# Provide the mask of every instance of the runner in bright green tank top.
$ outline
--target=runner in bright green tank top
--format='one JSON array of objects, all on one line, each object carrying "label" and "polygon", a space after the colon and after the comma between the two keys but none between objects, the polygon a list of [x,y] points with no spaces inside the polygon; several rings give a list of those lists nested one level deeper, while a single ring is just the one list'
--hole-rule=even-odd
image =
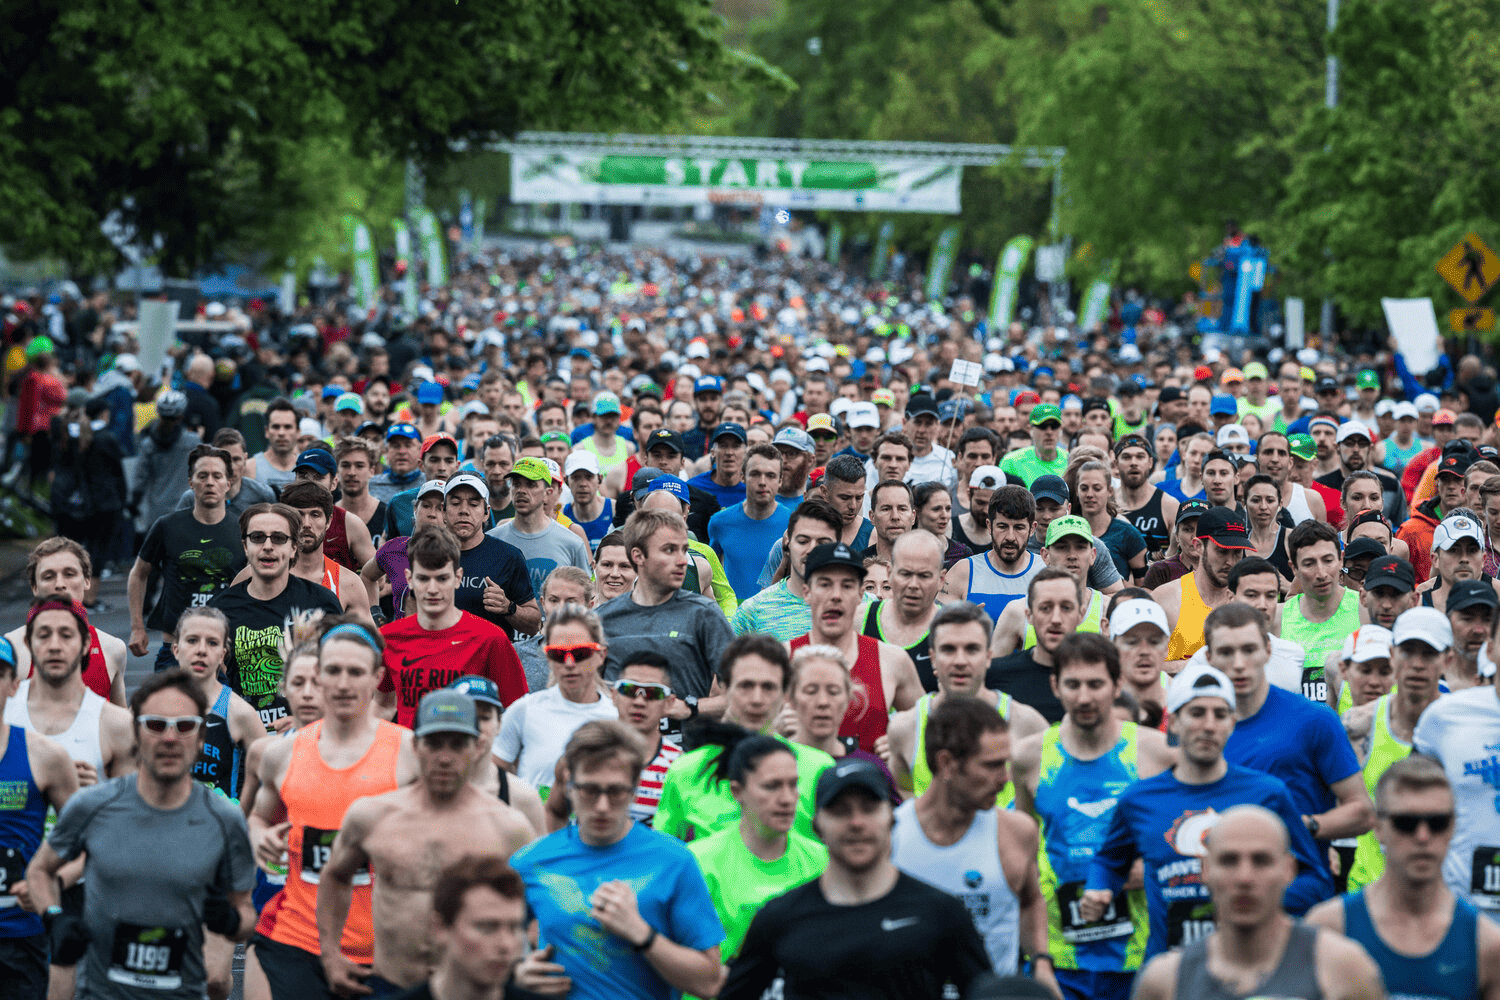
[{"label": "runner in bright green tank top", "polygon": [[1299,524],[1290,534],[1287,545],[1300,595],[1283,606],[1281,636],[1306,650],[1302,680],[1302,694],[1311,701],[1327,703],[1327,682],[1325,676],[1325,661],[1329,653],[1340,650],[1346,638],[1360,627],[1358,591],[1343,588],[1339,581],[1342,564],[1336,531],[1326,523],[1310,520]]},{"label": "runner in bright green tank top", "polygon": [[[893,716],[888,724],[886,758],[902,792],[920,795],[931,782],[932,775],[925,751],[926,721],[930,711],[948,697],[976,697],[991,705],[1009,722],[1012,742],[1044,731],[1047,722],[1034,708],[1013,700],[1008,695],[982,687],[990,657],[988,651],[991,621],[982,608],[968,601],[947,604],[934,618],[930,630],[933,671],[939,687],[938,693],[923,695],[912,709]],[[1014,800],[1014,788],[1008,784],[996,803],[1007,808]]]},{"label": "runner in bright green tank top", "polygon": [[634,449],[633,445],[617,434],[622,417],[619,398],[614,393],[605,391],[596,394],[593,405],[594,421],[594,433],[584,438],[573,447],[593,453],[598,459],[602,472],[606,475],[614,468],[627,462]]},{"label": "runner in bright green tank top", "polygon": [[1013,744],[1013,775],[1018,808],[1033,813],[1040,825],[1039,877],[1048,905],[1049,948],[1058,982],[1068,1000],[1125,1000],[1136,972],[1141,966],[1150,932],[1144,891],[1137,889],[1121,895],[1100,920],[1086,924],[1076,910],[1093,853],[1104,842],[1118,797],[1126,787],[1171,765],[1171,754],[1161,733],[1115,719],[1111,709],[1120,688],[1120,659],[1112,643],[1098,634],[1076,633],[1063,640],[1055,655],[1054,686],[1065,711],[1062,723]]},{"label": "runner in bright green tank top", "polygon": [[[1377,782],[1391,764],[1411,754],[1414,727],[1425,709],[1439,697],[1440,660],[1429,657],[1408,656],[1397,646],[1392,646],[1391,657],[1397,688],[1374,701],[1354,708],[1342,716],[1345,729],[1364,763],[1363,773],[1365,784],[1373,799]],[[1349,881],[1351,891],[1375,881],[1384,869],[1384,856],[1372,831],[1360,837]]]},{"label": "runner in bright green tank top", "polygon": [[[1102,592],[1096,590],[1091,592],[1088,610],[1084,618],[1077,628],[1077,632],[1089,632],[1100,633],[1104,608],[1104,600]],[[1036,633],[1033,625],[1027,624],[1026,631],[1022,648],[1033,648],[1036,644]]]}]

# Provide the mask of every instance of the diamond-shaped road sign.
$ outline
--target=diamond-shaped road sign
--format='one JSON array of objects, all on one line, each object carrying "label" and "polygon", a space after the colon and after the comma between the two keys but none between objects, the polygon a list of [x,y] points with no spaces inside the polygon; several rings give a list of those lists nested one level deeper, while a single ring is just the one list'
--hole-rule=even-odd
[{"label": "diamond-shaped road sign", "polygon": [[1456,332],[1462,333],[1471,332],[1487,332],[1495,329],[1496,321],[1495,313],[1491,308],[1467,307],[1450,311],[1449,315],[1450,327]]},{"label": "diamond-shaped road sign", "polygon": [[1500,256],[1490,249],[1477,234],[1470,232],[1437,262],[1436,270],[1467,302],[1474,303],[1484,296],[1500,279]]}]

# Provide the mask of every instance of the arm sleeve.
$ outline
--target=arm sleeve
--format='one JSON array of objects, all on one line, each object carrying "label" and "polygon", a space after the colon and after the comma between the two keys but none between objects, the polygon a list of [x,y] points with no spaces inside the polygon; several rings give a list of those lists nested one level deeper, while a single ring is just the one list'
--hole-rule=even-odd
[{"label": "arm sleeve", "polygon": [[779,965],[774,952],[773,922],[774,914],[768,917],[767,907],[762,907],[752,919],[738,954],[729,966],[727,983],[719,995],[719,1000],[759,1000],[773,982],[779,970]]},{"label": "arm sleeve", "polygon": [[1288,831],[1292,851],[1297,860],[1299,871],[1296,878],[1286,891],[1283,904],[1288,913],[1299,917],[1316,904],[1333,897],[1337,891],[1329,874],[1319,861],[1320,849],[1307,830],[1289,794],[1283,789],[1276,794],[1273,802],[1268,803],[1280,816]]},{"label": "arm sleeve", "polygon": [[501,701],[509,708],[529,691],[523,666],[513,644],[502,634],[490,640],[490,651],[487,661],[488,674],[499,690]]},{"label": "arm sleeve", "polygon": [[1105,842],[1095,854],[1089,866],[1086,886],[1089,890],[1106,889],[1117,893],[1125,883],[1131,866],[1139,854],[1129,822],[1127,803],[1123,802],[1114,809]]},{"label": "arm sleeve", "polygon": [[513,763],[518,762],[521,749],[521,736],[526,705],[524,701],[520,701],[508,708],[502,716],[501,728],[494,745],[494,753],[504,760]]}]

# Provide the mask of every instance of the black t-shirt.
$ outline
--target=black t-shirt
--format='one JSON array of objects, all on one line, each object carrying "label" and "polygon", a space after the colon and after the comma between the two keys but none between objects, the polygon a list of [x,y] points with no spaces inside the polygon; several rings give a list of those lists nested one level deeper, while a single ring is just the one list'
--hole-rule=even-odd
[{"label": "black t-shirt", "polygon": [[512,641],[516,638],[515,629],[499,616],[486,610],[484,606],[484,594],[486,577],[503,589],[507,597],[518,605],[527,603],[535,598],[524,557],[518,548],[499,539],[486,535],[478,546],[461,553],[462,580],[456,594],[456,607],[498,625]]},{"label": "black t-shirt", "polygon": [[163,592],[146,620],[147,628],[174,633],[181,614],[190,607],[202,607],[229,585],[233,578],[247,563],[237,520],[226,515],[216,524],[202,524],[188,511],[171,512],[158,519],[147,532],[139,554],[141,559],[158,569],[163,579]]},{"label": "black t-shirt", "polygon": [[983,943],[966,908],[955,898],[902,872],[890,893],[869,903],[850,906],[829,904],[817,878],[767,902],[752,919],[740,952],[731,965],[727,985],[719,994],[720,1000],[758,1000],[780,972],[785,978],[784,1000],[931,1000],[943,996],[945,983],[952,983],[963,996],[977,975],[992,968]]},{"label": "black t-shirt", "polygon": [[248,594],[250,579],[231,586],[210,601],[209,605],[223,612],[230,622],[230,639],[225,659],[228,686],[255,707],[266,726],[287,714],[287,702],[279,690],[284,666],[279,649],[288,620],[306,611],[319,610],[331,615],[341,614],[343,609],[337,595],[322,586],[292,575],[281,593],[270,600],[258,600]]},{"label": "black t-shirt", "polygon": [[1036,663],[1032,648],[1020,650],[1005,657],[992,659],[985,678],[985,687],[1007,693],[1013,698],[1036,709],[1050,723],[1060,723],[1064,715],[1063,707],[1051,689],[1051,667]]}]

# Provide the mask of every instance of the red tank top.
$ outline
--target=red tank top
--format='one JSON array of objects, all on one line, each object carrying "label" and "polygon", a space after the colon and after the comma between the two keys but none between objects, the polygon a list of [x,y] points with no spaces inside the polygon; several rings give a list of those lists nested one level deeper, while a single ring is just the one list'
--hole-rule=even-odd
[{"label": "red tank top", "polygon": [[324,563],[324,573],[322,579],[322,586],[331,591],[337,596],[339,592],[339,564],[325,554]]},{"label": "red tank top", "polygon": [[325,556],[357,572],[363,568],[356,565],[348,544],[346,521],[346,510],[335,506],[330,517],[324,543]]},{"label": "red tank top", "polygon": [[[318,955],[320,951],[316,919],[316,903],[319,875],[331,854],[333,839],[350,805],[357,799],[396,790],[396,770],[404,729],[380,719],[373,745],[355,765],[346,769],[329,768],[317,749],[322,727],[321,719],[298,732],[280,792],[291,827],[288,837],[288,871],[282,904],[274,909],[268,905],[256,929],[270,939]],[[352,962],[368,965],[372,962],[374,941],[370,876],[367,872],[354,876],[353,901],[341,941],[341,952]]]},{"label": "red tank top", "polygon": [[[89,632],[89,643],[82,670],[81,678],[87,688],[108,701],[111,693],[111,679],[109,675],[107,659],[102,649],[102,645],[95,627],[91,625],[87,628]],[[28,679],[34,672],[34,662],[28,670]]]},{"label": "red tank top", "polygon": [[[858,656],[851,672],[855,692],[839,730],[840,737],[857,737],[861,750],[874,754],[876,741],[886,733],[889,712],[884,691],[879,656],[879,641],[871,636],[858,635]],[[810,643],[810,633],[791,639],[790,646],[793,653]]]}]

